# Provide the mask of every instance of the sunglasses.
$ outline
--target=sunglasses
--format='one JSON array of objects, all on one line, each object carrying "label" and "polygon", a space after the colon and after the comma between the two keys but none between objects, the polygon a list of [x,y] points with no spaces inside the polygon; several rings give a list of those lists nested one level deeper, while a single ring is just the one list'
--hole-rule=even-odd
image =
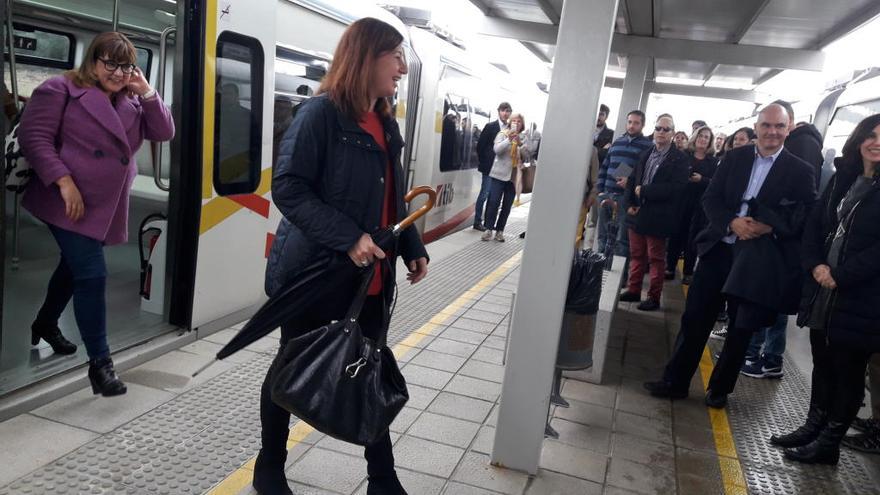
[{"label": "sunglasses", "polygon": [[670,127],[657,126],[656,125],[654,129],[656,133],[657,132],[672,132],[674,129]]},{"label": "sunglasses", "polygon": [[102,58],[98,58],[104,65],[106,69],[110,72],[115,72],[118,68],[121,69],[124,74],[131,74],[137,66],[133,64],[118,63],[114,61]]}]

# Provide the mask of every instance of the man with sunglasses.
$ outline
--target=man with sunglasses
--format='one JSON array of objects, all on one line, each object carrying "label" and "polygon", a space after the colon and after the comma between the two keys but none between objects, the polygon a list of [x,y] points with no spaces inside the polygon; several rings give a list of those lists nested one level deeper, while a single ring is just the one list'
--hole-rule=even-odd
[{"label": "man with sunglasses", "polygon": [[672,137],[676,130],[671,116],[664,115],[658,119],[654,128],[654,145],[642,154],[627,184],[627,196],[629,227],[630,268],[627,289],[620,295],[620,302],[641,302],[642,283],[646,271],[650,270],[650,285],[647,298],[637,308],[644,311],[653,311],[659,308],[664,278],[667,238],[673,234],[677,227],[676,221],[682,193],[688,181],[688,160],[685,154],[672,145]]}]

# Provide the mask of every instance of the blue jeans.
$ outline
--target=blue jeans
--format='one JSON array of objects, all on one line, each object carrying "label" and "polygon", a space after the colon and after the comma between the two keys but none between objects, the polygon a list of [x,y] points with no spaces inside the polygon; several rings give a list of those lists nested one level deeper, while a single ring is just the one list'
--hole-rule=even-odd
[{"label": "blue jeans", "polygon": [[786,331],[788,320],[788,315],[779,314],[776,322],[773,326],[762,329],[754,333],[747,351],[747,360],[755,361],[760,357],[762,357],[767,367],[771,367],[782,366],[782,356],[785,350],[786,338]]},{"label": "blue jeans", "polygon": [[106,304],[105,300],[106,268],[102,242],[49,224],[49,229],[61,249],[61,259],[49,282],[46,298],[38,313],[36,321],[44,325],[57,325],[58,320],[71,298],[73,299],[75,319],[90,359],[99,359],[109,357],[110,353],[106,333]]},{"label": "blue jeans", "polygon": [[[617,235],[613,254],[629,258],[629,248],[628,229],[626,223],[626,204],[625,195],[621,193],[614,193],[604,196],[618,203]],[[597,245],[596,249],[600,252],[604,252],[608,239],[609,224],[612,220],[613,212],[611,207],[601,207],[599,210]],[[600,195],[600,203],[602,198]]]},{"label": "blue jeans", "polygon": [[484,225],[487,230],[504,231],[515,195],[515,186],[513,181],[502,181],[494,178],[490,178],[491,182],[490,192],[486,207],[486,212]]},{"label": "blue jeans", "polygon": [[481,225],[483,222],[483,213],[485,204],[489,196],[491,185],[491,177],[487,174],[482,174],[482,182],[480,191],[476,200],[475,209],[474,225]]}]

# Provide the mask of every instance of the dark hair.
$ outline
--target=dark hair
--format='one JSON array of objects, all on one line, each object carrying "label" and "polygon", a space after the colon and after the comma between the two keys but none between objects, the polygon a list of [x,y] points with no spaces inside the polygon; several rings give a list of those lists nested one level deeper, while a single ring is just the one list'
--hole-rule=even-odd
[{"label": "dark hair", "polygon": [[105,57],[112,61],[122,63],[135,64],[137,60],[136,49],[130,41],[124,34],[117,32],[105,32],[98,35],[92,40],[83,57],[81,65],[76,69],[68,71],[66,75],[75,85],[82,88],[95,86],[98,82],[95,75],[98,58]]},{"label": "dark hair", "polygon": [[696,120],[692,123],[692,127],[696,126],[699,128],[706,127],[707,125],[707,123],[705,121],[701,120]]},{"label": "dark hair", "polygon": [[505,102],[500,103],[497,109],[499,112],[504,110],[512,112],[512,108],[510,104],[511,103]]},{"label": "dark hair", "polygon": [[735,136],[740,132],[745,132],[748,137],[750,141],[756,138],[756,135],[754,131],[751,127],[741,127],[731,134],[729,138],[732,143]]},{"label": "dark hair", "polygon": [[873,131],[880,123],[880,114],[874,114],[862,120],[852,132],[842,148],[842,155],[839,161],[838,168],[846,168],[854,171],[862,169],[862,158],[860,150],[861,145],[867,140]]},{"label": "dark hair", "polygon": [[644,112],[640,110],[631,110],[627,115],[627,116],[634,115],[640,118],[643,125],[644,125],[646,120],[646,116]]},{"label": "dark hair", "polygon": [[[331,101],[345,114],[351,118],[358,120],[370,102],[369,88],[372,82],[372,71],[378,58],[400,46],[404,39],[402,34],[392,26],[377,19],[368,17],[359,20],[350,25],[343,34],[336,49],[331,67],[321,84],[318,94],[327,93]],[[391,107],[387,98],[379,98],[373,110],[386,117],[390,115]]]},{"label": "dark hair", "polygon": [[604,104],[600,104],[599,111],[599,113],[605,113],[607,116],[610,112],[610,110],[608,106]]},{"label": "dark hair", "polygon": [[788,101],[777,99],[769,104],[776,104],[782,106],[788,114],[790,122],[794,122],[795,115],[794,112],[793,107]]}]

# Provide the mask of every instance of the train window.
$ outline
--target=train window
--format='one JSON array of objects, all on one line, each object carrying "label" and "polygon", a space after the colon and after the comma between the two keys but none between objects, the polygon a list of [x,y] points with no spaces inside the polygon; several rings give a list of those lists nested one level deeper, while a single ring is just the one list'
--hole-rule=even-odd
[{"label": "train window", "polygon": [[220,196],[252,193],[258,188],[261,172],[262,110],[264,79],[264,60],[262,48],[257,39],[226,31],[219,35],[217,44],[216,93],[214,132],[214,170],[213,177],[214,187]]},{"label": "train window", "polygon": [[836,110],[826,133],[825,148],[834,149],[839,156],[846,141],[857,125],[865,118],[875,114],[880,113],[880,98],[868,101],[841,107]]},{"label": "train window", "polygon": [[275,63],[275,90],[273,120],[273,154],[272,159],[273,167],[277,159],[279,145],[284,134],[292,121],[298,107],[302,102],[309,98],[318,90],[321,80],[328,70],[329,61],[285,47],[277,47]]},{"label": "train window", "polygon": [[139,47],[135,47],[137,60],[136,64],[140,69],[146,79],[149,80],[151,64],[152,62],[152,51],[146,48]]},{"label": "train window", "polygon": [[440,82],[440,90],[444,97],[438,131],[441,135],[439,166],[442,172],[476,168],[479,164],[476,147],[482,129],[488,121],[487,113],[475,106],[475,102],[485,100],[480,92],[483,87],[482,81],[457,69],[447,66],[443,71]]},{"label": "train window", "polygon": [[[72,34],[16,22],[13,26],[13,37],[16,63],[33,65],[63,69],[70,69],[74,68],[75,40]],[[8,60],[8,46],[4,45],[4,57]]]}]

